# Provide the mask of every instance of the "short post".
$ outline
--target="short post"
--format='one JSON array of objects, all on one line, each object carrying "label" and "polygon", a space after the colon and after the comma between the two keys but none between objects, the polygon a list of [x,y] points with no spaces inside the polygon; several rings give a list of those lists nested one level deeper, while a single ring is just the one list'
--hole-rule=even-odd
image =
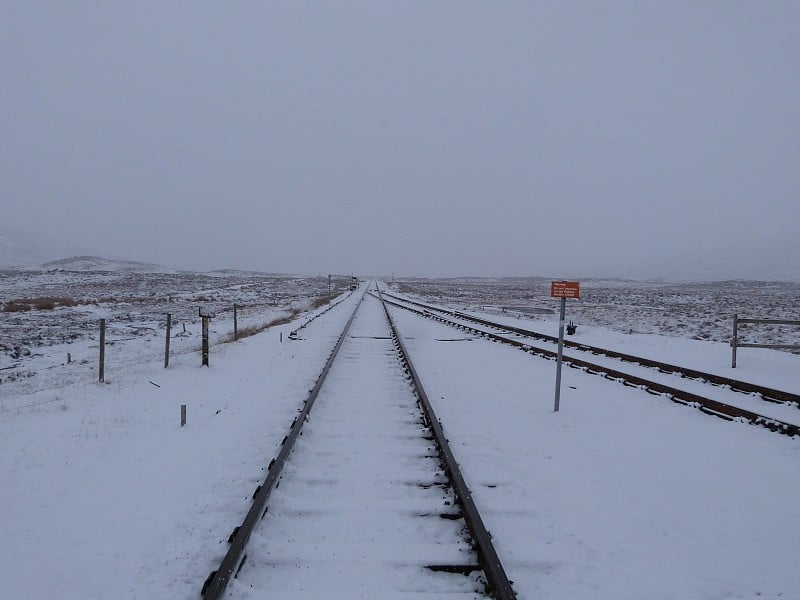
[{"label": "short post", "polygon": [[738,314],[733,314],[733,334],[731,343],[732,349],[732,368],[736,368],[736,358],[738,339]]},{"label": "short post", "polygon": [[67,364],[71,364],[72,360],[71,357],[71,353],[67,353]]},{"label": "short post", "polygon": [[104,382],[104,372],[105,350],[106,319],[100,319],[100,330],[99,353],[99,382]]},{"label": "short post", "polygon": [[184,427],[186,423],[186,409],[187,405],[183,404],[181,406],[181,427]]},{"label": "short post", "polygon": [[282,330],[280,333],[280,343],[282,343]]},{"label": "short post", "polygon": [[167,368],[169,364],[170,337],[171,335],[171,313],[166,313],[166,328],[165,347],[164,368]]},{"label": "short post", "polygon": [[238,340],[238,326],[237,309],[238,307],[236,303],[234,303],[233,308],[233,314],[234,336],[234,341]]}]

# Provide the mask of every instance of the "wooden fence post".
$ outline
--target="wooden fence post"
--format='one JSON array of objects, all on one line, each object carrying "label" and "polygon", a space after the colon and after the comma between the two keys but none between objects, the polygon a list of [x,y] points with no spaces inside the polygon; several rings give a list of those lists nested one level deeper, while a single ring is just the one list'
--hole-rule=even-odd
[{"label": "wooden fence post", "polygon": [[733,334],[731,343],[732,349],[732,368],[736,368],[736,358],[738,339],[738,314],[733,314]]},{"label": "wooden fence post", "polygon": [[233,306],[233,310],[234,336],[234,341],[238,340],[238,329],[237,308],[238,308],[236,303],[235,302]]},{"label": "wooden fence post", "polygon": [[185,426],[186,422],[186,409],[187,405],[183,404],[181,406],[181,427]]},{"label": "wooden fence post", "polygon": [[105,351],[106,320],[101,318],[100,323],[99,360],[99,382],[104,382],[104,373]]},{"label": "wooden fence post", "polygon": [[170,337],[171,333],[171,313],[166,313],[166,326],[165,349],[164,368],[167,368],[169,364]]},{"label": "wooden fence post", "polygon": [[209,323],[210,317],[202,316],[202,366],[209,366]]}]

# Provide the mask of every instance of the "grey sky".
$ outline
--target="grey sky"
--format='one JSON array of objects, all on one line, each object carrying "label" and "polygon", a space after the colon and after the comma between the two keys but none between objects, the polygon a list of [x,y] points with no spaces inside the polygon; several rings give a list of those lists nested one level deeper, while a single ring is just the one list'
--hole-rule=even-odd
[{"label": "grey sky", "polygon": [[705,252],[731,252],[731,239],[777,245],[797,263],[800,205],[800,2],[683,2],[37,2],[0,0],[0,198],[3,220],[119,256],[196,269],[231,267],[312,273],[347,272],[418,275],[649,274],[679,258],[691,269]]}]

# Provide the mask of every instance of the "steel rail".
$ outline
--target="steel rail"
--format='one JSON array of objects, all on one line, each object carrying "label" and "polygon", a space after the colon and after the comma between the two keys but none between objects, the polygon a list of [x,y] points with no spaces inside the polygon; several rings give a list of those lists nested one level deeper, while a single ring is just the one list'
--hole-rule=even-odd
[{"label": "steel rail", "polygon": [[323,368],[313,388],[306,399],[300,412],[291,424],[289,433],[282,441],[278,456],[270,462],[267,468],[268,474],[263,483],[257,487],[253,495],[253,502],[241,525],[234,529],[228,541],[230,546],[218,569],[210,573],[201,590],[201,595],[204,600],[217,600],[224,592],[232,576],[235,577],[246,559],[245,548],[256,524],[266,513],[266,504],[281,474],[283,466],[295,443],[335,359],[347,335],[365,295],[363,293],[352,314],[346,324]]},{"label": "steel rail", "polygon": [[[580,359],[563,356],[563,361],[572,367],[582,369],[591,374],[599,374],[609,379],[618,380],[627,385],[642,388],[651,393],[666,396],[674,402],[699,408],[702,412],[731,421],[741,419],[753,424],[762,426],[774,432],[790,436],[800,435],[800,426],[775,419],[744,409],[717,401],[620,371]],[[474,328],[445,318],[427,311],[421,311],[403,304],[384,299],[384,302],[426,318],[432,319],[456,328],[482,336],[497,342],[513,346],[526,352],[555,360],[557,352],[535,347],[520,341],[504,337],[500,335]]]},{"label": "steel rail", "polygon": [[446,473],[449,477],[471,535],[475,541],[479,562],[487,578],[488,592],[501,600],[515,599],[516,595],[501,563],[491,540],[491,536],[484,524],[473,500],[471,492],[464,479],[438,419],[425,391],[420,378],[412,363],[408,352],[379,289],[378,298],[382,303],[391,331],[393,342],[397,348],[405,368],[411,379],[412,384],[427,423],[433,434],[446,468]]},{"label": "steel rail", "polygon": [[[564,340],[564,346],[598,355],[602,355],[656,369],[665,373],[677,374],[687,378],[707,381],[715,385],[726,386],[735,392],[759,394],[765,401],[783,404],[791,403],[800,408],[800,395],[743,381],[632,355],[568,340]],[[486,326],[549,342],[557,343],[559,338],[518,327],[498,323],[458,311],[451,310],[397,296],[393,294],[383,293],[392,298],[473,322]],[[745,347],[745,344],[737,344],[738,347]]]}]

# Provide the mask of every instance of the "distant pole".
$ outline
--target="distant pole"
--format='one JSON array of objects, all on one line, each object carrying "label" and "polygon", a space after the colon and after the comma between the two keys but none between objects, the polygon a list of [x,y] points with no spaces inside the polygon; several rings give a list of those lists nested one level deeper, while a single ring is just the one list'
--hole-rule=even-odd
[{"label": "distant pole", "polygon": [[560,399],[561,377],[564,334],[566,297],[561,297],[559,331],[559,337],[557,357],[556,384],[555,391],[554,412],[559,412]]},{"label": "distant pole", "polygon": [[101,319],[100,322],[99,360],[99,382],[104,382],[104,372],[105,350],[106,319]]},{"label": "distant pole", "polygon": [[169,364],[170,337],[171,335],[171,313],[166,313],[166,326],[165,347],[164,368],[167,368]]},{"label": "distant pole", "polygon": [[237,308],[238,308],[236,303],[234,303],[233,308],[233,312],[234,334],[234,341],[238,340],[238,321]]},{"label": "distant pole", "polygon": [[202,366],[209,366],[209,323],[210,317],[202,316]]},{"label": "distant pole", "polygon": [[181,406],[181,427],[185,426],[186,422],[186,411],[187,405],[183,404]]},{"label": "distant pole", "polygon": [[733,334],[731,343],[732,349],[732,368],[736,368],[736,359],[738,339],[738,314],[733,314]]}]

